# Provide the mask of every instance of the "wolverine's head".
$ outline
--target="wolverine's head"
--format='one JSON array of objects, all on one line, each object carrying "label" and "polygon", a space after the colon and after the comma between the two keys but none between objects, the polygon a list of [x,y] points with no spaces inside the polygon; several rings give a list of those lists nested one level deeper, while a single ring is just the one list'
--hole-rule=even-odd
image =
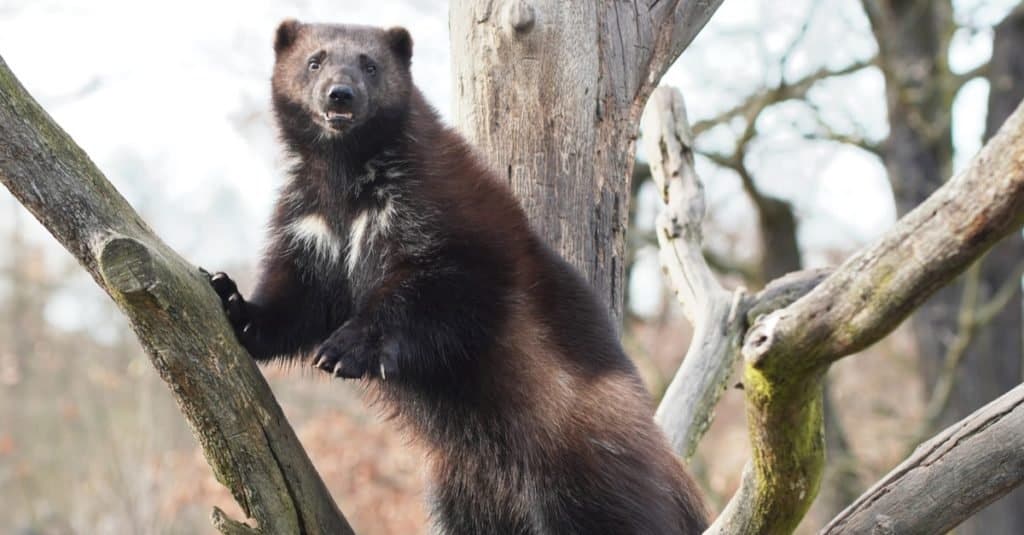
[{"label": "wolverine's head", "polygon": [[278,27],[274,44],[276,59],[272,84],[275,112],[285,136],[296,135],[318,139],[333,139],[349,135],[376,118],[387,118],[399,115],[406,107],[412,85],[410,71],[413,40],[404,28],[385,29],[365,26],[322,24],[304,24],[294,20],[286,20]]}]

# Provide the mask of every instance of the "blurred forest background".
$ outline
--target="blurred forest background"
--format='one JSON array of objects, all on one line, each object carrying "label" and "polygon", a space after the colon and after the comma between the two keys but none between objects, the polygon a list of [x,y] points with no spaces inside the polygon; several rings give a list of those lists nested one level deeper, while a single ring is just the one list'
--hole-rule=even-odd
[{"label": "blurred forest background", "polygon": [[[789,270],[834,264],[878,235],[968,161],[1024,94],[1024,7],[1012,0],[793,0],[728,0],[663,80],[684,90],[698,141],[698,165],[708,194],[707,257],[732,285],[755,288]],[[444,115],[449,117],[450,84],[446,3],[427,0],[228,2],[185,1],[169,4],[98,0],[84,4],[49,0],[0,0],[0,53],[24,84],[169,244],[200,266],[233,273],[249,289],[281,166],[268,104],[272,30],[282,18],[407,26],[416,40],[414,78]],[[237,514],[235,503],[214,478],[172,400],[113,303],[5,191],[0,193],[0,532],[22,534],[212,533],[208,518],[212,504]],[[830,371],[827,401],[829,464],[821,494],[800,532],[812,533],[931,434],[1021,382],[1021,278],[1024,247],[1018,234],[996,248],[958,284],[938,294],[917,316],[861,358],[844,360]],[[357,532],[367,534],[426,533],[420,453],[362,400],[357,384],[328,380],[301,369],[266,368],[274,390],[309,453]],[[691,329],[661,280],[653,222],[658,199],[640,161],[634,179],[626,347],[658,397],[686,351]],[[735,490],[748,453],[740,390],[725,393],[714,423],[691,465],[716,511]],[[1024,500],[1018,491],[960,529],[959,533],[1024,533]]]}]

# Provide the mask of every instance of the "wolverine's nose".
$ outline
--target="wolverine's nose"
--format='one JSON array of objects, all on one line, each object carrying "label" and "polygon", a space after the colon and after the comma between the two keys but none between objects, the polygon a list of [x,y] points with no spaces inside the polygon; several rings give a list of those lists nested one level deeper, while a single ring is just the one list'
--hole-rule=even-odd
[{"label": "wolverine's nose", "polygon": [[330,87],[328,94],[329,99],[334,103],[341,104],[346,104],[352,101],[354,97],[354,90],[349,86],[341,85],[338,85]]}]

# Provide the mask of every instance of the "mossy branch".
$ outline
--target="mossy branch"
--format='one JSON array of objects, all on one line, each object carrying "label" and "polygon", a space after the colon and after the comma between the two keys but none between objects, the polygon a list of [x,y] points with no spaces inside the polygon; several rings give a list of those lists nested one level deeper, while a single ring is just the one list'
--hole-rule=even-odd
[{"label": "mossy branch", "polygon": [[[857,254],[834,272],[813,271],[780,278],[755,297],[744,296],[729,311],[726,294],[714,279],[699,253],[703,212],[702,190],[692,166],[692,139],[679,92],[661,87],[652,97],[643,129],[652,170],[665,202],[658,230],[666,271],[696,329],[687,357],[659,410],[658,416],[681,452],[690,453],[701,435],[739,348],[728,342],[743,336],[744,380],[749,434],[753,453],[739,490],[708,532],[719,534],[753,534],[792,533],[817,495],[824,465],[822,378],[830,363],[870,345],[896,327],[921,302],[968,267],[1002,237],[1018,229],[1024,221],[1024,106],[1018,109],[964,173],[950,181],[873,246]],[[967,482],[948,472],[927,474],[955,488],[966,482],[974,499],[969,506],[948,508],[942,518],[953,525],[1022,481],[1024,472],[988,470]],[[1001,459],[997,445],[991,439],[976,441],[979,456]],[[919,507],[895,511],[908,517],[895,519],[908,525],[921,524]],[[894,484],[908,501],[911,485]]]},{"label": "mossy branch", "polygon": [[237,342],[205,275],[164,244],[149,228],[84,153],[23,88],[0,57],[0,182],[70,251],[124,312],[162,379],[168,384],[217,477],[230,491],[244,512],[258,524],[258,530],[216,514],[216,526],[226,533],[255,533],[278,534],[349,534],[353,532],[320,479],[253,360]]}]

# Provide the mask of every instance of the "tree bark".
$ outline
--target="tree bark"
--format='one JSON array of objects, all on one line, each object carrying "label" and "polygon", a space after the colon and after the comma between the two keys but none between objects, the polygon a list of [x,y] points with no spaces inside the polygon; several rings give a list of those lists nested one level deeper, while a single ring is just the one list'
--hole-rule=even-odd
[{"label": "tree bark", "polygon": [[906,214],[920,204],[950,176],[953,152],[951,130],[951,105],[955,89],[955,78],[949,70],[948,51],[953,32],[953,8],[950,0],[921,1],[917,0],[862,0],[879,48],[879,64],[886,81],[886,96],[890,133],[883,147],[883,158],[893,188],[899,217]]},{"label": "tree bark", "polygon": [[[951,168],[953,151],[951,129],[952,75],[948,67],[948,50],[953,28],[953,7],[950,0],[923,2],[916,0],[862,0],[879,48],[879,65],[886,81],[886,101],[890,133],[883,146],[882,157],[892,186],[898,218],[911,211],[942,185]],[[920,371],[928,392],[935,383],[941,371],[949,340],[956,332],[960,290],[955,285],[940,290],[915,313],[911,321],[920,360]]]},{"label": "tree bark", "polygon": [[595,2],[579,0],[454,0],[449,8],[454,72],[454,113],[461,131],[479,148],[490,165],[506,178],[541,235],[587,278],[609,307],[617,325],[621,322],[625,259],[625,232],[628,221],[629,187],[638,122],[648,96],[664,72],[705,24],[722,0],[655,0],[628,2]]},{"label": "tree bark", "polygon": [[29,96],[0,57],[0,181],[71,252],[128,317],[152,363],[171,390],[217,477],[232,493],[244,512],[258,523],[258,531],[216,513],[215,524],[226,533],[307,534],[349,534],[353,533],[312,465],[253,360],[237,342],[207,278],[159,240],[83,152]]},{"label": "tree bark", "polygon": [[[951,105],[954,97],[953,78],[948,66],[948,49],[953,30],[953,7],[950,0],[927,2],[915,0],[863,0],[879,49],[879,65],[886,81],[886,101],[890,133],[883,146],[882,157],[893,189],[898,218],[907,214],[939,188],[950,173],[952,164]],[[911,321],[920,360],[920,371],[928,392],[941,372],[949,341],[955,335],[961,289],[954,285],[938,292],[915,313]]]},{"label": "tree bark", "polygon": [[768,196],[762,195],[758,207],[758,216],[762,239],[763,253],[761,259],[761,269],[765,281],[770,281],[792,272],[800,270],[802,266],[802,258],[797,238],[797,221],[792,205],[787,201]]},{"label": "tree bark", "polygon": [[[1022,295],[1018,268],[1024,260],[1024,242],[1019,233],[1007,237],[993,248],[979,263],[979,297],[983,303],[992,300],[997,292],[1008,283],[1014,285],[1009,301],[987,324],[979,325],[963,355],[962,364],[958,369],[946,412],[940,421],[944,426],[962,417],[1013,387],[1022,380],[1022,359],[1024,355],[1022,344],[1022,330],[1024,323],[1022,316]],[[1020,5],[996,27],[992,55],[988,70],[990,89],[985,135],[986,140],[992,136],[1024,98],[1024,14],[1024,3]],[[1024,533],[1024,489],[1017,489],[968,520],[957,531],[959,535],[1002,533]]]}]

